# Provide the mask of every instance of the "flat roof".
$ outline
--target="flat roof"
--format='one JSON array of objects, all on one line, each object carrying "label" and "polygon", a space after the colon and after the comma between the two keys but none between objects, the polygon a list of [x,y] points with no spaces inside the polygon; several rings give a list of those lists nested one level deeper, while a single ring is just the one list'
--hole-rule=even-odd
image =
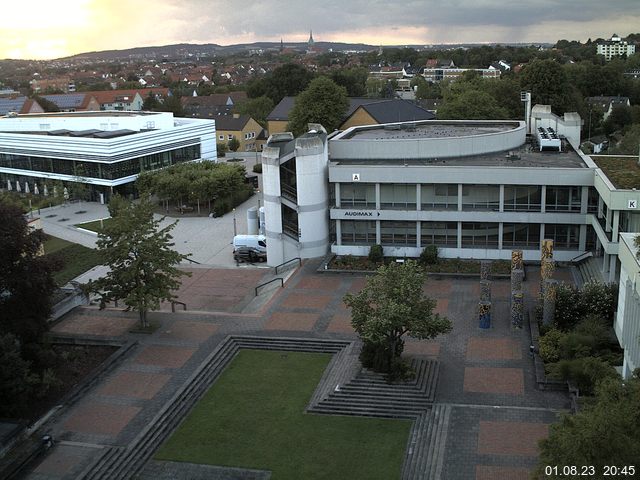
[{"label": "flat roof", "polygon": [[166,112],[133,111],[107,110],[103,111],[93,111],[71,112],[52,112],[44,113],[22,114],[12,117],[6,116],[3,118],[26,118],[69,117],[73,118],[76,117],[131,117],[138,116],[159,115]]},{"label": "flat roof", "polygon": [[629,157],[605,156],[591,155],[590,157],[609,179],[616,189],[640,189],[640,168],[638,156]]},{"label": "flat roof", "polygon": [[412,123],[393,124],[357,127],[341,136],[336,140],[381,140],[404,139],[435,138],[449,138],[482,135],[505,132],[521,127],[518,121],[470,121],[466,122],[454,121],[435,121],[423,121]]},{"label": "flat roof", "polygon": [[331,164],[336,165],[362,165],[381,166],[385,165],[436,166],[471,166],[475,167],[492,166],[497,167],[572,168],[590,168],[568,142],[562,141],[562,151],[540,151],[534,146],[532,138],[527,138],[527,142],[518,148],[497,152],[468,156],[441,158],[419,158],[368,159],[348,159],[330,158]]}]

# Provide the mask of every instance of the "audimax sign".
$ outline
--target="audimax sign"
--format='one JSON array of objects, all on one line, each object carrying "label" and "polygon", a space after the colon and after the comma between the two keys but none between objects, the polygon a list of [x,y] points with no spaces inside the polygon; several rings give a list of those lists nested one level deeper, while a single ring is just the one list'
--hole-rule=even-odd
[{"label": "audimax sign", "polygon": [[353,211],[346,211],[342,214],[346,217],[365,217],[365,218],[369,217],[373,218],[378,217],[380,216],[380,212],[376,211],[359,211],[355,210]]}]

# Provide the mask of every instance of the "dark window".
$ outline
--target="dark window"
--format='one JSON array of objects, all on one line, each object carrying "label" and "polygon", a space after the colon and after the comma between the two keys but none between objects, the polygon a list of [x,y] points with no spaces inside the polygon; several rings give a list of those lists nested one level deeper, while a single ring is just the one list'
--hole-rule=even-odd
[{"label": "dark window", "polygon": [[457,247],[457,242],[458,222],[421,222],[421,246],[424,247],[430,245]]},{"label": "dark window", "polygon": [[499,223],[466,223],[462,223],[462,248],[497,248],[498,244]]},{"label": "dark window", "polygon": [[503,226],[503,248],[518,247],[528,247],[536,249],[540,246],[540,224],[514,223],[505,223]]},{"label": "dark window", "polygon": [[380,221],[381,237],[381,244],[389,246],[417,246],[416,223],[409,221]]}]

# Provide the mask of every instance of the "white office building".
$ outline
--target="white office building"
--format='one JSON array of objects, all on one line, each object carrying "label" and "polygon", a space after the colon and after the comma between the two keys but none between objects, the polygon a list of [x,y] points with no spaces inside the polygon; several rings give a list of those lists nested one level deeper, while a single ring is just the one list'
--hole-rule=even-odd
[{"label": "white office building", "polygon": [[623,55],[628,57],[634,54],[636,50],[636,45],[632,43],[629,43],[616,34],[612,34],[614,35],[607,41],[597,44],[597,55],[603,55],[607,61],[611,60],[614,57],[623,56]]},{"label": "white office building", "polygon": [[141,171],[153,170],[184,162],[198,160],[216,160],[216,134],[214,121],[188,118],[174,118],[172,113],[162,112],[128,112],[107,111],[103,112],[74,112],[20,115],[10,114],[0,118],[0,188],[29,184],[31,191],[37,184],[42,190],[47,183],[58,182],[80,182],[91,186],[92,198],[96,200],[101,196],[105,200],[114,192],[129,194],[134,193],[134,182]]}]

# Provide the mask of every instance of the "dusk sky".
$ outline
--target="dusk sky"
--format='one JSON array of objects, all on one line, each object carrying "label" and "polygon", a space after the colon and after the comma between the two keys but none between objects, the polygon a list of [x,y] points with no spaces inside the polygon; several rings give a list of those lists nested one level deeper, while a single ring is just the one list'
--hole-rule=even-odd
[{"label": "dusk sky", "polygon": [[236,0],[67,0],[31,0],[23,3],[12,0],[3,0],[1,4],[0,27],[0,58],[27,58],[48,59],[90,51],[182,43],[215,43],[223,45],[261,41],[278,41],[293,42],[306,41],[312,28],[316,41],[360,42],[375,45],[504,42],[554,42],[559,39],[582,40],[600,37],[607,38],[615,32],[623,36],[640,30],[640,0],[532,0],[528,1],[480,0],[348,0],[298,1],[266,0],[251,2]]}]

